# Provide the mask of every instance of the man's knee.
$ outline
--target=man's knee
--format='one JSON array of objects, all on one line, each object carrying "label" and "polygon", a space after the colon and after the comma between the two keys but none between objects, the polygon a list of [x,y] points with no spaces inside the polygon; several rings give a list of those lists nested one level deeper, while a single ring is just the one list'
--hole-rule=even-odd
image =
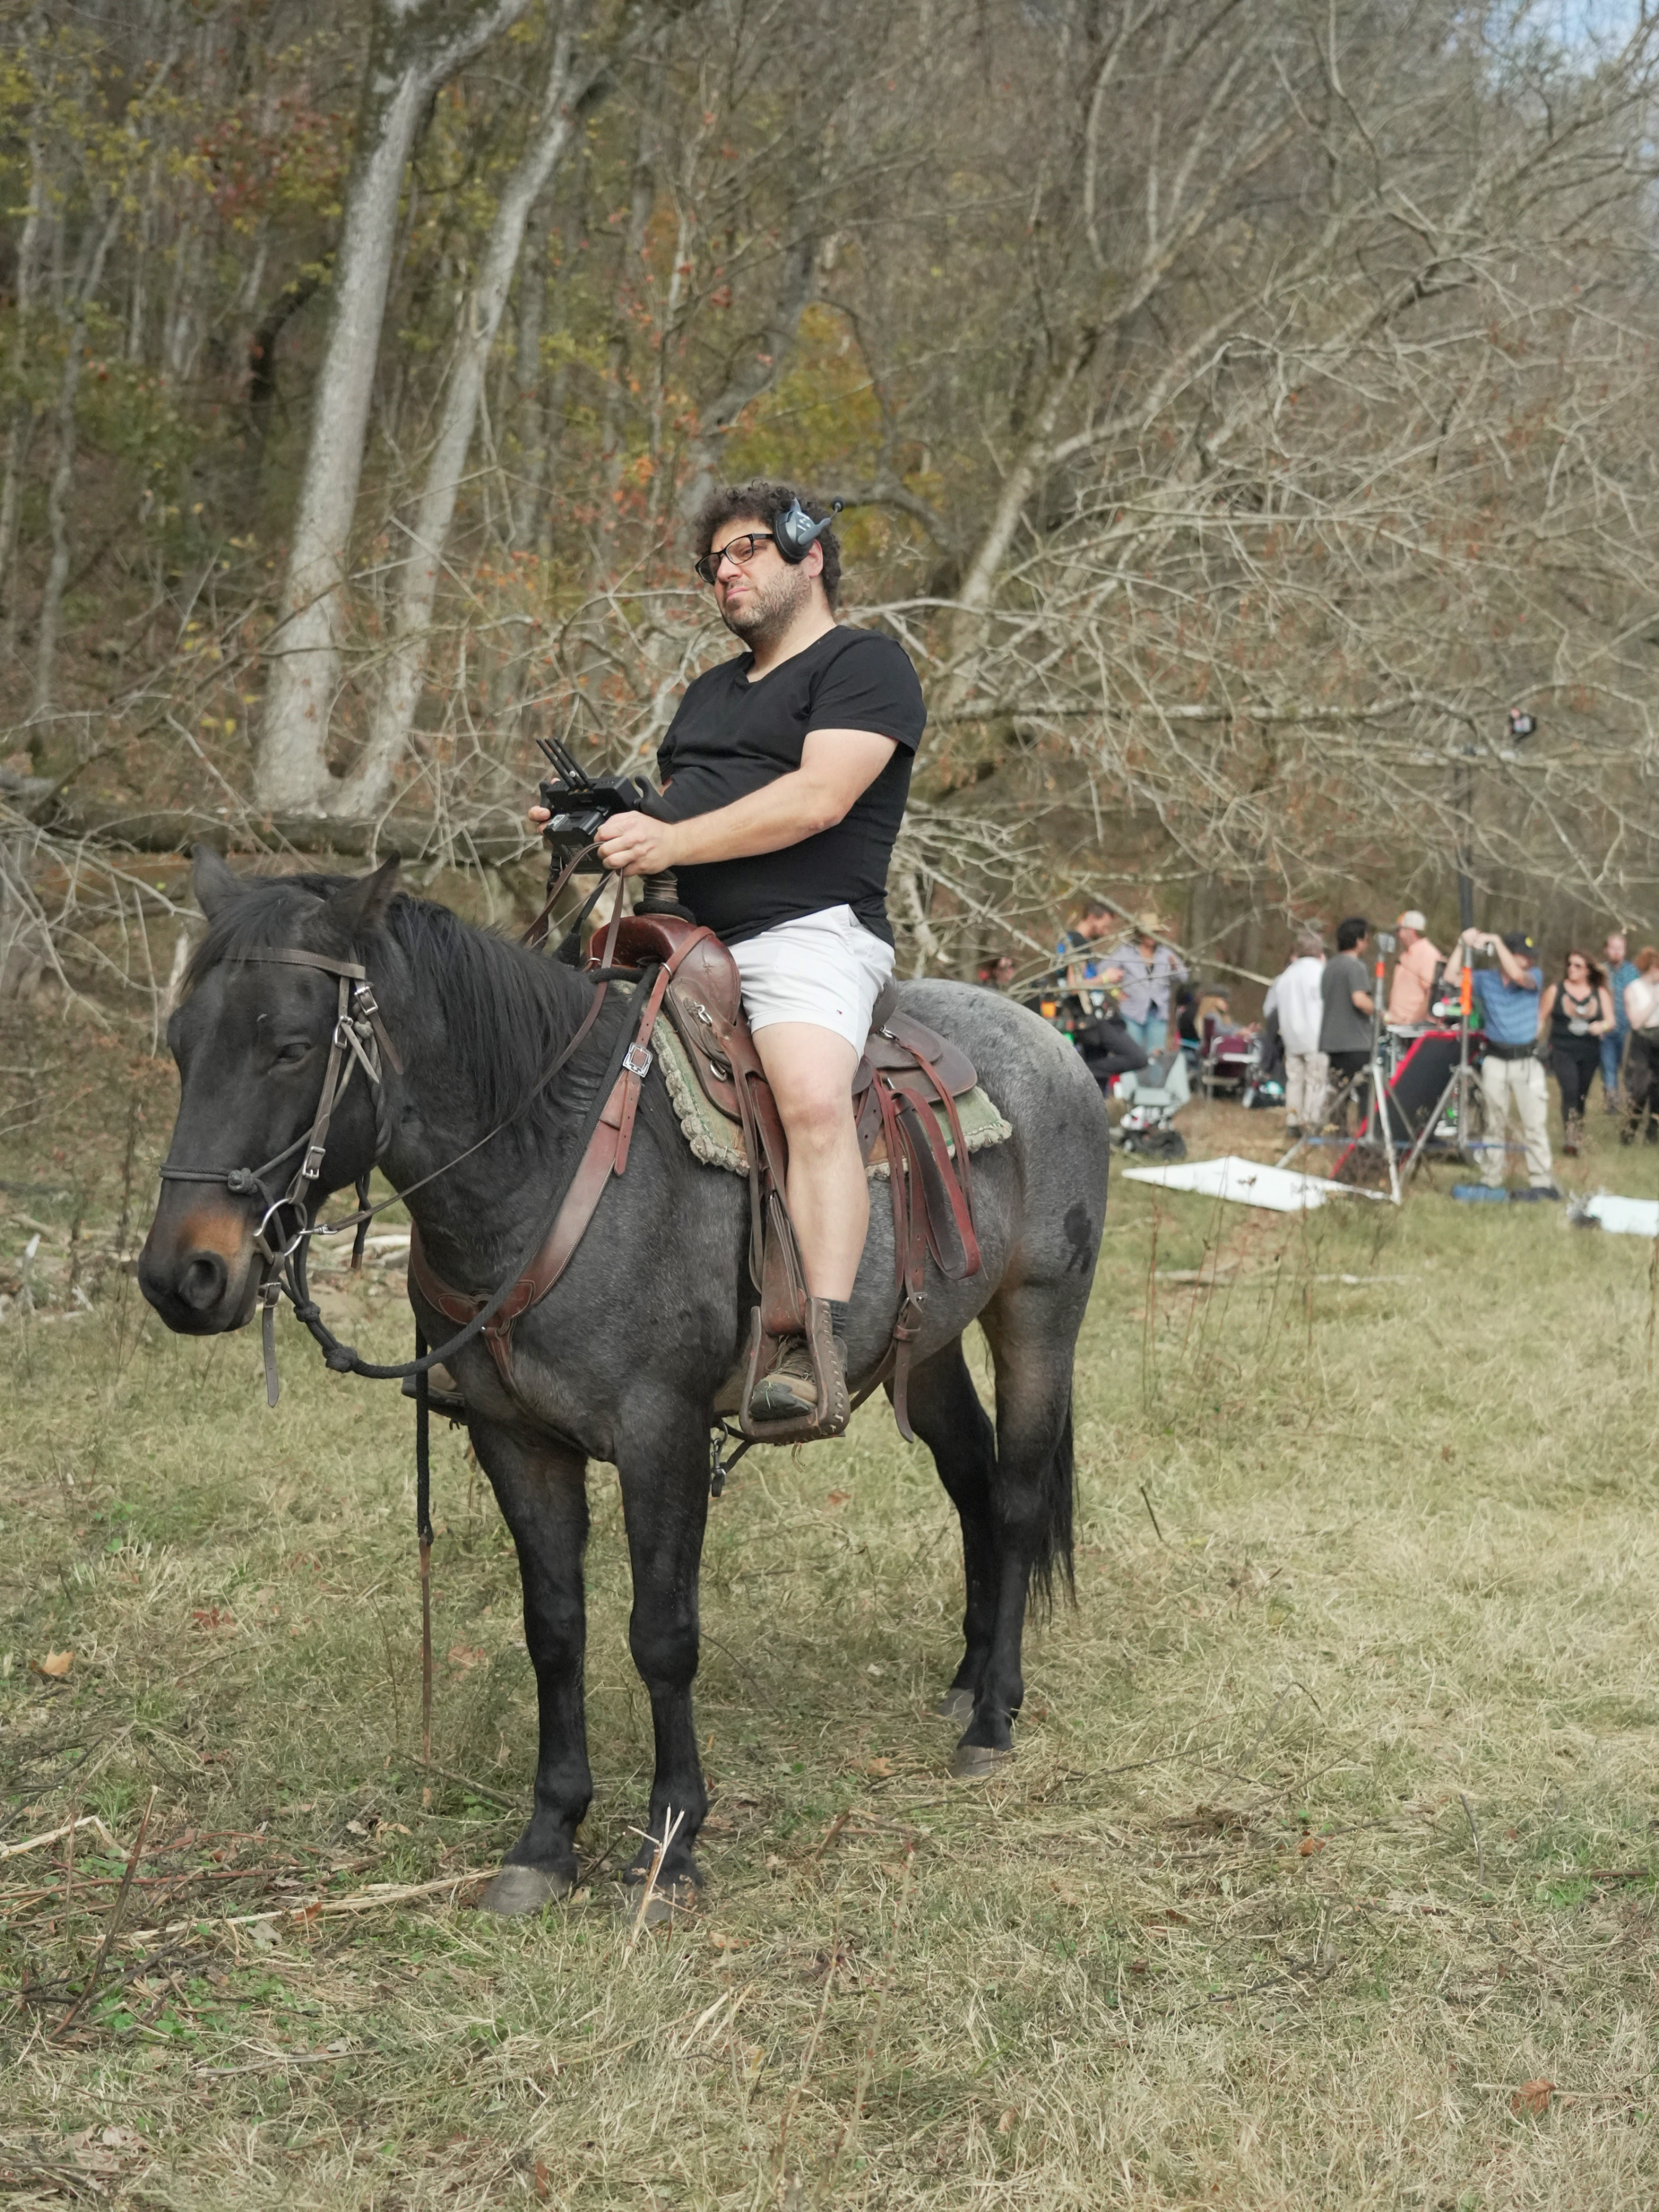
[{"label": "man's knee", "polygon": [[849,1088],[833,1082],[801,1080],[798,1078],[785,1089],[774,1085],[779,1112],[792,1147],[830,1152],[856,1134]]}]

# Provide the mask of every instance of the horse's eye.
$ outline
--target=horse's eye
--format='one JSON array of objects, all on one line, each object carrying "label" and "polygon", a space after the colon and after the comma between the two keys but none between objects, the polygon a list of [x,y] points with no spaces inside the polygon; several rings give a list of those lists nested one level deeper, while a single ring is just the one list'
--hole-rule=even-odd
[{"label": "horse's eye", "polygon": [[294,1065],[307,1058],[312,1048],[308,1040],[292,1040],[278,1047],[274,1055],[278,1065]]}]

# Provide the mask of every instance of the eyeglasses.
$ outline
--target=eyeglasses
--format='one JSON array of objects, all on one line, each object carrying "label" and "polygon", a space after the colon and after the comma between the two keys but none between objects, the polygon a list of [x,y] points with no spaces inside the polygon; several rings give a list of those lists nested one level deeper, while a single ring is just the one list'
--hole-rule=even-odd
[{"label": "eyeglasses", "polygon": [[704,582],[712,586],[717,582],[721,562],[728,557],[738,567],[746,567],[754,557],[757,548],[764,543],[777,543],[775,534],[768,531],[738,535],[722,547],[700,557],[694,563],[695,571]]}]

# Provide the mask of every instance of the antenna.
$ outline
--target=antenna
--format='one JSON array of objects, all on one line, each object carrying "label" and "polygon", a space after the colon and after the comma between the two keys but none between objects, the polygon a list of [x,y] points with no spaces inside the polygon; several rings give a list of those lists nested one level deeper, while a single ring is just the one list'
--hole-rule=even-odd
[{"label": "antenna", "polygon": [[586,793],[593,788],[591,778],[559,739],[538,737],[536,742],[543,755],[561,777],[578,793]]}]

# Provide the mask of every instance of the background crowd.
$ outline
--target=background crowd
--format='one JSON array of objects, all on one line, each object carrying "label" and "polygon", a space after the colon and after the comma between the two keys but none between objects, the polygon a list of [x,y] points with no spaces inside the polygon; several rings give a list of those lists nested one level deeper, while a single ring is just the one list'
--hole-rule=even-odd
[{"label": "background crowd", "polygon": [[[1472,1046],[1486,1109],[1487,1142],[1480,1155],[1483,1182],[1498,1188],[1511,1151],[1524,1158],[1528,1188],[1540,1195],[1554,1194],[1548,1120],[1548,1077],[1559,1089],[1565,1154],[1578,1154],[1597,1082],[1605,1113],[1620,1117],[1621,1140],[1659,1143],[1659,948],[1646,945],[1632,959],[1624,933],[1611,929],[1599,955],[1571,946],[1548,976],[1529,932],[1464,929],[1445,954],[1433,943],[1423,913],[1407,908],[1389,933],[1356,915],[1339,922],[1331,951],[1316,927],[1304,926],[1263,1003],[1263,1065],[1282,1065],[1285,1133],[1292,1139],[1321,1133],[1362,1110],[1374,1054],[1389,1067],[1424,1030],[1457,1023],[1467,983]],[[1156,912],[1127,916],[1103,900],[1088,900],[1056,945],[1054,963],[1030,1003],[1068,1029],[1103,1087],[1164,1054],[1175,1027],[1192,1043],[1204,1035],[1206,1012],[1226,1010],[1225,994],[1197,986]],[[1016,962],[1006,954],[981,968],[981,981],[1014,989]]]}]

